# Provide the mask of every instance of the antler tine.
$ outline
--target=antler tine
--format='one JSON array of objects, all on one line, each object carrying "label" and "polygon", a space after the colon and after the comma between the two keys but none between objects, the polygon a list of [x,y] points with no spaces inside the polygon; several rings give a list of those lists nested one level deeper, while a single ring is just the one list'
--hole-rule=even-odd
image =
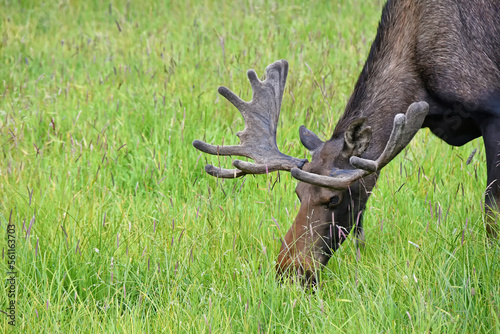
[{"label": "antler tine", "polygon": [[412,103],[409,107],[406,114],[397,114],[394,119],[393,128],[389,139],[384,150],[376,161],[353,156],[350,159],[350,163],[357,169],[335,171],[336,175],[330,176],[324,176],[303,171],[295,167],[291,171],[292,176],[301,181],[323,187],[335,189],[345,189],[353,182],[363,177],[381,170],[387,164],[409,143],[421,127],[428,112],[429,106],[425,101]]},{"label": "antler tine", "polygon": [[208,163],[205,167],[205,171],[209,174],[215,177],[220,178],[235,178],[240,177],[246,175],[246,173],[240,170],[236,169],[225,169],[216,167]]},{"label": "antler tine", "polygon": [[238,160],[233,161],[233,165],[238,168],[233,170],[218,168],[208,164],[205,169],[209,174],[216,177],[231,178],[242,176],[246,174],[261,174],[279,170],[289,170],[294,167],[302,167],[307,160],[288,156],[279,151],[276,141],[276,135],[282,99],[288,71],[288,64],[284,59],[269,65],[266,69],[266,80],[260,82],[255,71],[249,70],[247,74],[253,93],[252,99],[249,103],[244,101],[229,89],[223,86],[219,87],[218,92],[236,107],[242,115],[245,123],[244,130],[236,133],[242,143],[238,145],[221,146],[208,144],[200,140],[193,141],[193,146],[201,151],[214,155],[233,155],[242,156],[253,159],[256,163],[251,163]]}]

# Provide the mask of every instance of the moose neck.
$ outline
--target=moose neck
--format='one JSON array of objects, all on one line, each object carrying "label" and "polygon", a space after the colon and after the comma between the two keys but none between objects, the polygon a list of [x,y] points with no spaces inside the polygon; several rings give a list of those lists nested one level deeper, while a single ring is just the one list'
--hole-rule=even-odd
[{"label": "moose neck", "polygon": [[425,99],[425,91],[419,77],[415,52],[420,19],[418,2],[405,0],[389,0],[384,8],[376,37],[373,43],[367,60],[360,75],[344,112],[335,129],[332,138],[343,133],[351,122],[360,117],[365,117],[374,134],[370,146],[363,156],[369,158],[376,158],[381,154],[389,138],[394,117],[397,113],[404,113],[410,104]]}]

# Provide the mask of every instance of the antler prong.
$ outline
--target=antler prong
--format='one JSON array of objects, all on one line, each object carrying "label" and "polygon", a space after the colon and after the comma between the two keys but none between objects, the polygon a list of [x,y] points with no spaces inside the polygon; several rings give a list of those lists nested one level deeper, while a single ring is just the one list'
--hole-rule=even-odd
[{"label": "antler prong", "polygon": [[216,167],[208,163],[205,167],[205,171],[209,174],[215,177],[220,178],[235,178],[240,177],[245,175],[246,173],[240,170],[236,169],[227,169]]},{"label": "antler prong", "polygon": [[237,145],[229,145],[225,146],[215,145],[208,144],[200,140],[194,140],[192,144],[194,147],[201,151],[212,155],[227,156],[235,155],[240,156],[250,157],[247,151],[244,147]]},{"label": "antler prong", "polygon": [[251,69],[247,71],[247,76],[249,80],[252,87],[253,92],[254,91],[257,89],[258,89],[258,84],[262,83],[258,78],[257,74],[256,73],[253,69]]},{"label": "antler prong", "polygon": [[[267,174],[271,172],[282,170],[290,170],[290,168],[281,164],[257,164],[239,160],[234,160],[232,165],[239,169],[247,174]],[[302,165],[297,165],[298,167],[302,167]]]},{"label": "antler prong", "polygon": [[228,88],[224,86],[220,86],[218,89],[219,94],[226,98],[229,102],[230,102],[238,109],[240,109],[248,103],[244,101],[238,96]]},{"label": "antler prong", "polygon": [[350,158],[350,164],[356,168],[359,169],[365,170],[371,173],[372,173],[376,172],[379,168],[379,167],[376,161],[365,159],[355,156],[354,156]]}]

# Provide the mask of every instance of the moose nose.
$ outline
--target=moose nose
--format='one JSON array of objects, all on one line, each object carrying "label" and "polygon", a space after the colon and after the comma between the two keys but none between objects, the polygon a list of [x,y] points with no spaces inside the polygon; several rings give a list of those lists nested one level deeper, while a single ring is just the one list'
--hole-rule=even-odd
[{"label": "moose nose", "polygon": [[309,288],[314,287],[317,283],[316,271],[313,264],[313,260],[308,258],[302,259],[297,258],[293,259],[290,254],[291,253],[281,251],[278,257],[276,268],[277,275],[276,277],[279,282],[283,282],[285,279],[289,279],[290,281],[300,283],[303,287]]}]

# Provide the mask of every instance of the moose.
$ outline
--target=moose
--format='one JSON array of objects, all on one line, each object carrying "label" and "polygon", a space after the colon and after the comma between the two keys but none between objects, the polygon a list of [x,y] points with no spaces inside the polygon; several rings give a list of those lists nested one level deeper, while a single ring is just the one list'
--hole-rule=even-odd
[{"label": "moose", "polygon": [[426,127],[449,145],[460,146],[478,137],[483,137],[487,163],[487,185],[485,193],[486,230],[489,238],[496,239],[498,231],[497,219],[500,196],[500,3],[496,0],[389,0],[384,6],[376,36],[353,91],[330,139],[324,142],[315,134],[301,125],[299,131],[301,143],[311,152],[311,161],[289,156],[279,151],[276,140],[277,127],[289,64],[282,59],[266,67],[266,79],[260,82],[254,70],[247,71],[253,94],[250,102],[244,101],[226,87],[219,87],[218,92],[239,110],[245,121],[245,129],[237,134],[242,143],[232,146],[211,145],[199,140],[192,142],[195,148],[212,155],[241,156],[253,159],[255,163],[237,160],[232,163],[236,169],[225,169],[209,165],[204,168],[207,173],[218,178],[235,178],[250,174],[262,174],[278,171],[289,171],[299,182],[295,190],[301,205],[293,224],[284,237],[276,266],[278,277],[285,275],[299,278],[302,284],[316,285],[318,271],[326,265],[333,253],[352,231],[359,245],[365,243],[362,219],[363,211],[380,172],[412,139],[418,130]]}]

